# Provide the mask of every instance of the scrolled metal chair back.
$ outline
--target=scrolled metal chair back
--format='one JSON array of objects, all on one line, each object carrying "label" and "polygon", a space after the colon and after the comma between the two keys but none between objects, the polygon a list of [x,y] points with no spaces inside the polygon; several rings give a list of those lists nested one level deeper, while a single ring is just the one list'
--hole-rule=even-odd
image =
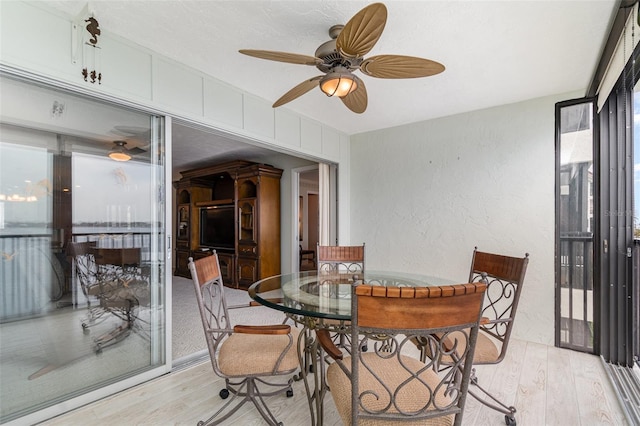
[{"label": "scrolled metal chair back", "polygon": [[504,357],[513,326],[529,258],[528,252],[523,258],[513,257],[478,251],[477,246],[474,251],[469,278],[469,282],[485,282],[487,286],[482,312],[482,316],[487,319],[481,326],[481,330],[502,342],[501,353],[497,363]]},{"label": "scrolled metal chair back", "polygon": [[364,273],[364,244],[357,246],[324,246],[318,245],[317,250],[317,266],[319,275],[353,274]]},{"label": "scrolled metal chair back", "polygon": [[214,356],[218,347],[222,342],[226,336],[230,335],[233,331],[232,326],[230,322],[222,278],[218,261],[217,253],[214,251],[212,255],[194,261],[193,258],[189,258],[189,267],[194,285],[199,310],[204,329],[209,331],[205,335],[210,354],[212,355],[212,363],[215,371],[219,372],[218,366]]},{"label": "scrolled metal chair back", "polygon": [[[362,336],[368,339],[370,348],[365,352],[357,345],[352,348],[351,357],[343,359],[341,354],[330,346],[326,333],[320,333],[321,344],[336,361],[327,370],[327,378],[334,401],[345,424],[360,424],[367,421],[405,421],[426,422],[437,417],[451,417],[452,423],[460,424],[468,390],[473,354],[477,337],[480,314],[486,284],[482,282],[433,287],[387,287],[355,284],[352,299],[352,340]],[[412,355],[416,350],[413,342],[418,338],[431,348],[433,358],[422,361]],[[445,358],[451,368],[443,369],[439,366]]]}]

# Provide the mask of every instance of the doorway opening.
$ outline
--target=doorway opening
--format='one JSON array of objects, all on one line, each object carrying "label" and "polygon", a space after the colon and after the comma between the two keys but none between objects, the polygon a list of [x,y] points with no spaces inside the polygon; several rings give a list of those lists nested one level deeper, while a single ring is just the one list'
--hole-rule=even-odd
[{"label": "doorway opening", "polygon": [[294,263],[298,265],[299,270],[311,270],[315,269],[316,248],[319,241],[319,172],[317,167],[301,169],[293,172],[298,176],[297,183],[298,194],[297,215],[298,219],[297,234],[298,260]]}]

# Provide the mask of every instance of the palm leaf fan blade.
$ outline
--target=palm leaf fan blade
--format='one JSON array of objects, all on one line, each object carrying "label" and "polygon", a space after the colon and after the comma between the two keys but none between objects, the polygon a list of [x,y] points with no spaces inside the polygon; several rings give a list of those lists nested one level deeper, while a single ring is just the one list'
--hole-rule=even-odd
[{"label": "palm leaf fan blade", "polygon": [[360,69],[364,74],[374,77],[381,78],[414,78],[431,76],[442,72],[446,69],[443,65],[435,61],[417,57],[398,55],[380,55],[369,58],[362,62]]},{"label": "palm leaf fan blade", "polygon": [[387,16],[387,10],[383,3],[375,3],[364,8],[351,18],[342,30],[336,40],[336,49],[347,57],[362,57],[372,49],[380,37],[386,24]]},{"label": "palm leaf fan blade", "polygon": [[323,76],[317,76],[299,84],[290,90],[281,97],[273,104],[273,108],[275,108],[285,104],[303,95],[318,86],[319,82]]},{"label": "palm leaf fan blade", "polygon": [[353,112],[358,113],[362,113],[366,110],[368,103],[368,97],[366,89],[363,81],[354,75],[354,79],[355,79],[358,86],[354,91],[343,97],[341,99],[345,106]]},{"label": "palm leaf fan blade", "polygon": [[239,53],[258,58],[263,59],[296,64],[308,65],[312,65],[314,66],[322,62],[322,60],[313,56],[291,53],[276,51],[272,51],[248,49],[240,49]]}]

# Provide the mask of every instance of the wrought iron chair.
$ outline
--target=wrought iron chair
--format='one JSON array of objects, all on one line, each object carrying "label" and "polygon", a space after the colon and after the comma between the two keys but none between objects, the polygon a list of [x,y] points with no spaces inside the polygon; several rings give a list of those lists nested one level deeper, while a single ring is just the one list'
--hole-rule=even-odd
[{"label": "wrought iron chair", "polygon": [[329,279],[332,274],[359,274],[364,272],[364,261],[365,245],[364,244],[357,246],[317,246],[317,266],[318,274],[326,276]]},{"label": "wrought iron chair", "polygon": [[[232,394],[231,398],[207,420],[199,422],[198,425],[210,425],[219,424],[229,418],[245,403],[250,400],[267,423],[271,425],[279,424],[262,397],[285,393],[289,397],[293,396],[292,378],[277,383],[264,380],[276,376],[292,375],[299,366],[295,344],[297,340],[296,331],[286,324],[268,325],[231,325],[224,289],[217,253],[213,251],[212,255],[196,260],[189,258],[189,268],[194,286],[211,361],[215,373],[225,379],[225,388],[218,392],[221,398],[226,399]],[[259,389],[259,385],[268,391]]]},{"label": "wrought iron chair", "polygon": [[89,327],[96,325],[113,316],[123,321],[113,329],[94,338],[95,351],[100,352],[105,347],[121,341],[129,335],[136,325],[139,330],[143,330],[139,323],[143,321],[139,317],[138,313],[140,304],[148,301],[149,291],[148,276],[141,271],[140,264],[140,248],[118,249],[102,249],[94,247],[94,243],[88,242],[70,242],[67,246],[67,252],[72,258],[76,276],[79,281],[81,289],[87,300],[88,316],[82,323],[83,330],[89,333]]},{"label": "wrought iron chair", "polygon": [[[354,275],[363,275],[365,270],[365,243],[361,245],[355,246],[322,246],[318,244],[317,249],[317,260],[318,284],[338,284],[351,281]],[[339,323],[333,320],[323,320],[327,323],[340,328],[340,332],[336,333],[333,337],[339,346],[349,351],[350,345],[350,337],[348,332],[349,322]],[[362,350],[367,350],[366,339],[361,341]]]},{"label": "wrought iron chair", "polygon": [[[373,351],[363,352],[355,345],[350,356],[346,356],[334,344],[326,330],[317,330],[318,339],[323,348],[334,360],[327,369],[326,379],[338,411],[345,425],[372,424],[426,425],[461,424],[469,383],[483,297],[487,285],[483,282],[434,287],[388,287],[354,284],[352,299],[352,340],[363,334],[373,343]],[[432,358],[426,358],[424,362],[418,359],[418,353],[412,343],[413,339],[420,339],[431,348]],[[439,365],[441,357],[451,357],[454,368],[442,370]]]},{"label": "wrought iron chair", "polygon": [[99,305],[98,297],[101,292],[100,285],[97,274],[97,268],[93,254],[93,249],[94,243],[88,242],[69,242],[66,247],[66,253],[70,257],[74,270],[74,275],[78,280],[82,292],[86,300],[88,312],[86,319],[82,320],[82,327],[85,332],[88,332],[88,328],[101,322],[109,316],[103,316],[106,312],[104,308]]},{"label": "wrought iron chair", "polygon": [[[482,319],[475,354],[473,360],[474,365],[499,364],[504,358],[507,351],[529,258],[528,252],[523,258],[512,257],[478,251],[476,246],[473,254],[469,278],[470,282],[485,282],[487,286],[482,312]],[[469,392],[472,396],[485,405],[504,414],[506,425],[516,425],[515,416],[516,408],[503,403],[478,384],[478,380],[473,368],[470,382],[491,399],[489,400],[482,398],[471,390]],[[421,353],[421,360],[430,357],[428,346],[420,345]]]},{"label": "wrought iron chair", "polygon": [[299,244],[299,268],[302,269],[304,260],[310,261],[315,269],[316,266],[316,254],[314,250],[303,249],[301,244],[300,246]]}]

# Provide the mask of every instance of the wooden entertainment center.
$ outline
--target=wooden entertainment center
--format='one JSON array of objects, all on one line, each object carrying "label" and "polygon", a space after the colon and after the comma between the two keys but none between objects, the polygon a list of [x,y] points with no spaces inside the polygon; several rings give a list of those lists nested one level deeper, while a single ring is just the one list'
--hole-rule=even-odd
[{"label": "wooden entertainment center", "polygon": [[174,274],[189,278],[188,257],[198,258],[210,255],[213,249],[218,253],[224,284],[230,287],[246,289],[257,280],[280,273],[280,179],[283,171],[272,166],[241,160],[229,162],[181,172],[182,178],[174,184],[176,191],[176,268]]}]

